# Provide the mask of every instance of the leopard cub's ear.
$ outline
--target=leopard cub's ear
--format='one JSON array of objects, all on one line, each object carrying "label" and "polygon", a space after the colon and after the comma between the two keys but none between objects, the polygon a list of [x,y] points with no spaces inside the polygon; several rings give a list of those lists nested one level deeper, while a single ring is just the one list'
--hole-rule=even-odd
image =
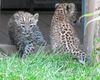
[{"label": "leopard cub's ear", "polygon": [[60,3],[56,3],[55,6],[56,9],[58,7]]},{"label": "leopard cub's ear", "polygon": [[69,7],[71,15],[72,14],[73,14],[75,10],[75,4],[73,3],[69,3],[68,7]]},{"label": "leopard cub's ear", "polygon": [[13,15],[14,19],[19,20],[20,19],[20,15],[19,12],[17,12]]},{"label": "leopard cub's ear", "polygon": [[70,6],[75,7],[75,4],[73,3],[69,3]]},{"label": "leopard cub's ear", "polygon": [[34,19],[38,21],[39,17],[39,13],[35,13],[34,15]]}]

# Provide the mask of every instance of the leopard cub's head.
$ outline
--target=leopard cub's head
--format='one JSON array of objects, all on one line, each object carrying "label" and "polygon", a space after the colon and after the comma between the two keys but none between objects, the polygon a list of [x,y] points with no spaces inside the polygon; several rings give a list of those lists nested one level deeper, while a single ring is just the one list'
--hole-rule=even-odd
[{"label": "leopard cub's head", "polygon": [[38,12],[37,14],[36,12],[33,16],[32,14],[27,12],[19,11],[19,12],[14,14],[14,18],[17,26],[17,28],[21,34],[26,36],[30,36],[30,34],[32,34],[34,29],[37,28],[37,24],[39,16]]},{"label": "leopard cub's head", "polygon": [[57,10],[63,11],[66,15],[72,16],[74,14],[75,10],[75,4],[73,3],[57,3],[55,6]]},{"label": "leopard cub's head", "polygon": [[76,8],[74,3],[57,3],[55,6],[57,12],[65,14],[66,17],[70,19],[71,19],[71,22],[73,19],[73,23],[76,19],[76,15],[77,11],[76,13]]}]

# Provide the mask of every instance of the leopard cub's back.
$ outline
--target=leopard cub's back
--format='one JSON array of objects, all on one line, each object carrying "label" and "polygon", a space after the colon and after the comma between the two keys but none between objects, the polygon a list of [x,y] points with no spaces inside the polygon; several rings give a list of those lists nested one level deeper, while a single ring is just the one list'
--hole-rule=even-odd
[{"label": "leopard cub's back", "polygon": [[51,36],[50,34],[51,40],[51,45],[53,50],[56,50],[60,48],[60,49],[62,48],[66,51],[70,53],[72,53],[72,55],[79,59],[80,62],[83,63],[85,62],[85,57],[86,57],[84,52],[83,52],[77,47],[76,43],[75,39],[76,41],[76,36],[74,34],[73,21],[71,21],[72,16],[76,16],[74,15],[75,9],[75,5],[72,3],[62,3],[57,5],[56,4],[56,9],[51,22],[51,33],[50,31]]}]

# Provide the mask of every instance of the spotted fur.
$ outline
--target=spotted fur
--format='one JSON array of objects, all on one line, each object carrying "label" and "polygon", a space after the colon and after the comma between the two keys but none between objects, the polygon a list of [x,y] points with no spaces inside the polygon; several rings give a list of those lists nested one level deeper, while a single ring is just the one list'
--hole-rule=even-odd
[{"label": "spotted fur", "polygon": [[8,23],[9,31],[9,35],[13,44],[15,44],[19,52],[20,56],[26,55],[26,54],[34,51],[37,45],[39,46],[45,44],[45,41],[41,32],[38,26],[37,27],[38,17],[39,19],[39,14],[37,13],[36,12],[33,16],[31,13],[22,11],[18,11],[20,12],[16,12],[10,19]]},{"label": "spotted fur", "polygon": [[76,39],[75,34],[74,36],[73,22],[74,21],[73,16],[75,17],[75,5],[72,3],[61,3],[56,5],[56,9],[53,16],[51,23],[51,29],[50,34],[51,40],[51,44],[53,51],[63,48],[63,50],[68,52],[69,53],[70,53],[82,63],[84,64],[86,59],[86,54],[77,47],[76,42],[77,42]]}]

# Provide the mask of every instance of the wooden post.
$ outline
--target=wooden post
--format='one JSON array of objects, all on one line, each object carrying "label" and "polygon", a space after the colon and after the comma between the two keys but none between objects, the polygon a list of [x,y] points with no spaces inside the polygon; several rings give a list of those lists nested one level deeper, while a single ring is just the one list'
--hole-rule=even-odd
[{"label": "wooden post", "polygon": [[[95,24],[94,23],[90,23],[92,24],[89,24],[84,33],[84,47],[86,51],[87,55],[87,56],[89,63],[90,64],[92,60],[92,54],[94,47],[94,38],[95,30],[94,32],[95,28]],[[89,12],[93,12],[95,10],[94,7],[95,0],[86,0],[86,6],[83,7],[86,8],[86,12],[88,13]],[[85,22],[87,22],[92,19],[93,19],[94,16],[87,18],[87,21]]]}]

